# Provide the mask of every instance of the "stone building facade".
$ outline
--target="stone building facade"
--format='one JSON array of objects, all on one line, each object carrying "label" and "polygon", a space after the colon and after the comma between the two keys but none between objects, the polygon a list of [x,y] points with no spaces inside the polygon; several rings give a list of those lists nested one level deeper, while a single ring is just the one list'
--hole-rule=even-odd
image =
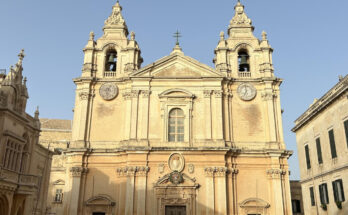
[{"label": "stone building facade", "polygon": [[4,73],[0,74],[0,215],[19,215],[34,214],[41,215],[46,214],[46,198],[48,189],[51,161],[53,153],[39,144],[40,124],[38,116],[40,112],[36,111],[34,118],[25,112],[28,95],[26,84],[26,78],[23,78],[22,72],[23,70],[22,63],[24,56],[23,49],[20,54],[18,63],[13,67],[11,67],[7,75]]},{"label": "stone building facade", "polygon": [[[48,200],[51,214],[120,214],[124,215],[183,214],[187,215],[202,214],[208,215],[291,214],[291,201],[287,158],[291,155],[284,144],[279,90],[282,80],[274,75],[272,60],[272,49],[264,31],[260,40],[253,35],[254,27],[244,11],[244,7],[239,1],[235,7],[235,14],[229,24],[227,36],[221,32],[214,58],[215,68],[210,67],[184,54],[178,42],[170,54],[147,66],[141,67],[142,60],[140,48],[135,39],[135,33],[129,33],[126,23],[122,16],[122,8],[118,2],[113,7],[111,15],[105,22],[103,36],[95,41],[93,31],[84,50],[85,57],[81,77],[74,79],[76,86],[76,95],[71,140],[62,151],[62,155],[54,159],[61,170],[53,173]],[[59,200],[52,204],[51,199]]]},{"label": "stone building facade", "polygon": [[300,168],[301,181],[305,214],[348,214],[348,204],[345,199],[348,195],[348,99],[348,74],[344,77],[340,77],[340,81],[322,97],[314,102],[295,122],[295,127],[291,130],[296,133],[297,144]]}]

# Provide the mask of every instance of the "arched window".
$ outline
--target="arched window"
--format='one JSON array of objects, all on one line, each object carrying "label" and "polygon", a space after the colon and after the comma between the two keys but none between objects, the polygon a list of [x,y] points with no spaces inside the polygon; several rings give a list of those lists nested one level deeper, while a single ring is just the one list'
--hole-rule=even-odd
[{"label": "arched window", "polygon": [[117,61],[117,52],[113,50],[111,51],[109,51],[106,56],[106,60],[105,71],[110,71],[114,72],[116,71]]},{"label": "arched window", "polygon": [[184,140],[184,113],[181,109],[177,108],[173,109],[172,109],[169,114],[169,120],[168,127],[169,131],[168,134],[168,138],[169,142],[183,142]]},{"label": "arched window", "polygon": [[239,71],[242,72],[249,72],[250,70],[250,62],[248,53],[244,50],[242,50],[238,52],[238,59]]}]

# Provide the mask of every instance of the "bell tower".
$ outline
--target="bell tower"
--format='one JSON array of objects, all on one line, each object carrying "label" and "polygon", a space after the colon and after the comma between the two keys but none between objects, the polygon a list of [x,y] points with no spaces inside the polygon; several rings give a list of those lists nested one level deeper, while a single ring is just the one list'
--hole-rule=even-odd
[{"label": "bell tower", "polygon": [[104,21],[103,34],[99,39],[95,40],[95,36],[94,32],[91,32],[87,44],[83,50],[84,54],[84,62],[81,77],[74,80],[77,87],[76,90],[76,98],[74,112],[74,120],[72,136],[72,147],[86,147],[88,140],[89,125],[88,121],[91,117],[91,107],[93,104],[93,98],[95,94],[95,85],[100,82],[116,82],[128,77],[133,72],[139,69],[143,60],[141,56],[141,51],[135,39],[135,33],[131,32],[129,38],[129,32],[125,20],[122,15],[122,8],[118,1],[113,7],[111,15]]},{"label": "bell tower", "polygon": [[250,18],[249,19],[244,10],[244,6],[239,1],[235,7],[235,14],[228,27],[228,36],[225,40],[225,36],[224,32],[220,32],[220,40],[216,49],[215,50],[215,57],[213,61],[217,69],[218,70],[230,77],[237,78],[250,78],[273,77],[272,54],[273,50],[268,42],[267,35],[264,31],[262,34],[262,39],[260,40],[253,35],[254,27]]}]

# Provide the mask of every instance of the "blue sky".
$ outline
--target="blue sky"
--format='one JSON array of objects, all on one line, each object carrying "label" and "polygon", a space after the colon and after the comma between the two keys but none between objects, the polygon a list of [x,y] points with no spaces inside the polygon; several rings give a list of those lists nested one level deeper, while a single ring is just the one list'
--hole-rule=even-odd
[{"label": "blue sky", "polygon": [[[104,21],[110,14],[116,0],[62,0],[58,1],[36,0],[1,0],[0,5],[0,69],[7,68],[17,62],[19,50],[25,47],[26,57],[24,61],[24,75],[28,76],[28,85],[30,98],[26,111],[32,113],[39,104],[41,117],[71,119],[74,102],[74,86],[72,79],[80,75],[83,62],[82,50],[87,42],[90,31],[94,31],[97,38],[101,36]],[[347,75],[348,48],[347,35],[348,1],[300,0],[285,1],[273,0],[258,1],[242,0],[248,15],[252,20],[255,27],[255,35],[260,38],[263,29],[267,32],[270,43],[274,49],[273,59],[276,76],[283,78],[284,82],[281,87],[281,95],[282,107],[285,111],[283,117],[285,140],[288,148],[295,151],[290,161],[292,179],[299,179],[298,163],[296,153],[296,144],[295,135],[290,131],[296,118],[307,109],[314,99],[320,97],[338,81],[338,75]],[[197,0],[178,0],[174,1],[152,0],[141,1],[137,0],[121,0],[123,15],[130,31],[135,31],[137,40],[140,46],[144,60],[144,66],[170,53],[176,41],[172,36],[177,29],[182,33],[181,45],[185,54],[211,66],[220,31],[225,31],[234,13],[235,0],[219,0],[215,1]]]}]

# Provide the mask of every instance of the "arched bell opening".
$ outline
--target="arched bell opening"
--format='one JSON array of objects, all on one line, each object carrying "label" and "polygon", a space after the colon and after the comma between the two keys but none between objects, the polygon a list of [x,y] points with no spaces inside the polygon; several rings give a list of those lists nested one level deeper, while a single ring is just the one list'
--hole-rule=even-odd
[{"label": "arched bell opening", "polygon": [[238,60],[239,72],[250,72],[250,58],[247,51],[245,50],[240,50],[238,53]]},{"label": "arched bell opening", "polygon": [[105,70],[106,71],[116,72],[117,62],[117,52],[114,50],[109,50],[106,55],[106,59]]}]

